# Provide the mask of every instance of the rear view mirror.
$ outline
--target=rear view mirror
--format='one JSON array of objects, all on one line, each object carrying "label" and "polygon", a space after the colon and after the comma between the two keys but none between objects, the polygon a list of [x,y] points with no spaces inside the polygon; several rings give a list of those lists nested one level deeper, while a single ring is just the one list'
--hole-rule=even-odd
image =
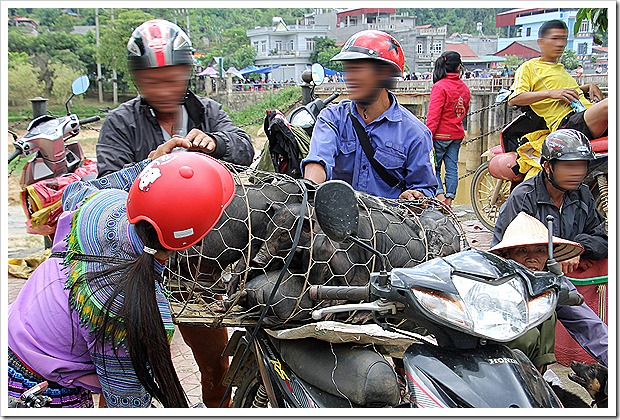
[{"label": "rear view mirror", "polygon": [[500,89],[497,96],[496,95],[495,103],[499,103],[503,102],[509,97],[512,92],[513,91],[503,88],[501,89]]},{"label": "rear view mirror", "polygon": [[323,83],[325,77],[325,73],[324,69],[322,65],[318,63],[314,63],[312,66],[312,79],[316,87]]},{"label": "rear view mirror", "polygon": [[84,93],[88,90],[90,82],[89,81],[88,77],[84,75],[82,75],[73,81],[72,86],[72,91],[74,95],[79,95]]},{"label": "rear view mirror", "polygon": [[355,193],[351,186],[343,181],[336,180],[334,181],[327,181],[319,186],[315,194],[315,207],[318,223],[327,236],[332,240],[336,242],[343,242],[353,236],[357,235],[359,216],[359,210]]}]

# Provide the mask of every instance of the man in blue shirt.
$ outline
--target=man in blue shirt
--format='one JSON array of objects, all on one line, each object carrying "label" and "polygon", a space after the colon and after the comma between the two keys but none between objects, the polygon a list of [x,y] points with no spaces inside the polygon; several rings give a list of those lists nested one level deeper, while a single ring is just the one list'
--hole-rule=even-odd
[{"label": "man in blue shirt", "polygon": [[[347,87],[351,100],[343,100],[338,105],[327,107],[320,113],[312,136],[309,153],[301,164],[304,177],[319,184],[329,179],[339,179],[348,182],[354,189],[378,196],[389,198],[411,199],[425,197],[434,197],[437,184],[434,168],[431,133],[417,118],[397,102],[396,98],[388,89],[393,88],[397,77],[401,75],[404,67],[404,55],[398,42],[386,32],[367,30],[354,35],[344,44],[342,51],[331,60],[343,62]],[[362,147],[352,119],[357,120],[367,135],[374,152],[374,166]],[[378,163],[388,174],[382,174],[376,170]]]}]

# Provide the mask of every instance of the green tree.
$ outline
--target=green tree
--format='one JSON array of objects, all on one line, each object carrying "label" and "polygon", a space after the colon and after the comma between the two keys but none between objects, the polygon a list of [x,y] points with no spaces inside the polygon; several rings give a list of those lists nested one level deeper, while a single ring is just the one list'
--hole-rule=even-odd
[{"label": "green tree", "polygon": [[43,95],[45,86],[44,83],[39,80],[39,76],[34,66],[27,62],[17,62],[8,68],[8,101],[10,106],[24,105],[28,104],[30,99],[36,96]]},{"label": "green tree", "polygon": [[576,34],[579,32],[580,26],[583,20],[589,20],[592,24],[592,28],[594,35],[594,42],[599,45],[604,45],[607,43],[608,25],[608,8],[580,8],[577,13],[574,26],[574,33]]},{"label": "green tree", "polygon": [[508,67],[517,67],[521,65],[525,60],[516,56],[517,55],[507,55],[506,57],[506,61],[503,63]]},{"label": "green tree", "polygon": [[49,64],[49,68],[52,74],[52,80],[51,95],[52,99],[59,103],[63,103],[70,95],[72,91],[72,82],[82,74],[67,65],[62,63],[57,62]]},{"label": "green tree", "polygon": [[336,71],[343,71],[342,62],[329,61],[333,57],[340,52],[341,48],[337,46],[335,40],[327,37],[315,37],[314,51],[310,54],[310,61],[313,63],[318,63],[325,67],[329,68]]},{"label": "green tree", "polygon": [[560,59],[560,61],[564,66],[567,70],[572,70],[577,68],[579,64],[579,60],[577,59],[577,55],[575,51],[571,49],[565,49],[565,50]]},{"label": "green tree", "polygon": [[100,29],[100,46],[97,51],[97,56],[102,64],[111,70],[115,67],[120,77],[128,72],[127,61],[127,43],[134,29],[146,21],[153,19],[155,17],[150,14],[138,9],[122,11],[115,10],[115,21],[108,20],[106,26]]}]

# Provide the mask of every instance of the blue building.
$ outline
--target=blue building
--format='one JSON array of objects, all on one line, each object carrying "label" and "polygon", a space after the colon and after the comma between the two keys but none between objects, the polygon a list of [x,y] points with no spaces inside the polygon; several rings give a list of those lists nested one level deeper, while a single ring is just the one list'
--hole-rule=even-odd
[{"label": "blue building", "polygon": [[580,61],[588,62],[592,54],[593,38],[592,27],[590,22],[586,20],[582,21],[578,32],[574,33],[574,26],[576,18],[577,10],[564,8],[530,8],[526,9],[515,9],[501,13],[496,16],[496,28],[506,27],[508,32],[508,37],[498,39],[498,50],[502,50],[513,42],[532,41],[536,41],[538,37],[538,31],[541,25],[545,22],[556,19],[564,21],[567,25],[569,30],[567,49],[572,49],[577,55]]}]

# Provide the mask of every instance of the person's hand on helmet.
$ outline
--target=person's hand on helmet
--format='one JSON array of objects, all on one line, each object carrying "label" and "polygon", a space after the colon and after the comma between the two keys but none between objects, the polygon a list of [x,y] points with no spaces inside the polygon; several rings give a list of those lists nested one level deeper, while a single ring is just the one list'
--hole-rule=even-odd
[{"label": "person's hand on helmet", "polygon": [[171,139],[161,145],[156,149],[149,153],[148,157],[154,160],[164,155],[173,152],[171,151],[177,147],[191,148],[191,144],[188,140],[182,137],[178,136],[173,136]]},{"label": "person's hand on helmet", "polygon": [[216,140],[211,136],[199,130],[194,128],[189,132],[185,138],[191,143],[190,149],[199,149],[209,154],[213,153],[215,151],[217,144]]}]

